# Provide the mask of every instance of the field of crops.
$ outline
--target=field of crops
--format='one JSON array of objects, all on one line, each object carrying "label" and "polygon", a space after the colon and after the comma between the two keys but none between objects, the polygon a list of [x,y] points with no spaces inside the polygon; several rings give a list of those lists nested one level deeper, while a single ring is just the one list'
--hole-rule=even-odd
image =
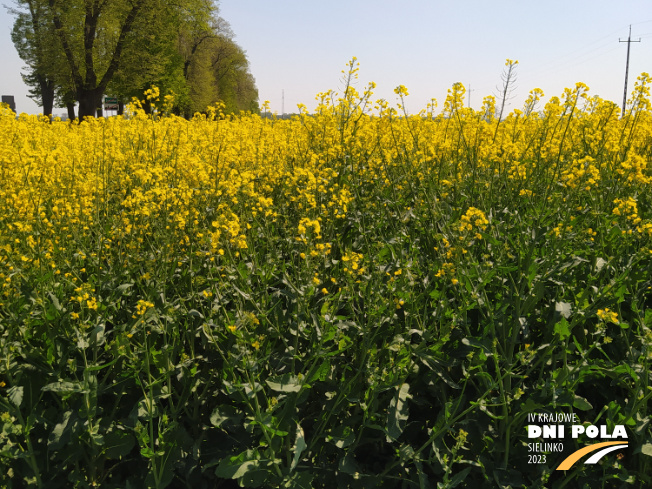
[{"label": "field of crops", "polygon": [[[323,93],[316,111],[285,120],[249,115],[223,117],[217,109],[188,121],[167,114],[155,91],[148,92],[157,109],[149,116],[134,107],[130,117],[54,123],[4,110],[0,116],[0,481],[2,487],[202,488],[255,487],[317,488],[648,487],[652,482],[652,429],[649,423],[652,392],[652,111],[648,102],[650,78],[642,74],[623,117],[615,104],[593,96],[582,83],[543,104],[536,89],[522,107],[499,120],[491,96],[479,112],[464,107],[464,87],[455,84],[439,114],[431,107],[414,116],[401,109],[408,90],[397,87],[398,109],[347,82],[341,94]],[[626,426],[629,447],[592,465],[578,463],[569,471],[555,471],[564,458],[593,439],[566,440],[564,453],[548,453],[545,461],[529,462],[528,413],[575,413],[583,423]]]}]

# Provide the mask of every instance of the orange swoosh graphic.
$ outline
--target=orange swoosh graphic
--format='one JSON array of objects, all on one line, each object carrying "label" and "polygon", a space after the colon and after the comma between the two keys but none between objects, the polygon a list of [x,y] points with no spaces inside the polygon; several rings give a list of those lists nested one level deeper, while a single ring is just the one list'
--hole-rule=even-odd
[{"label": "orange swoosh graphic", "polygon": [[587,454],[597,450],[604,447],[621,444],[627,444],[627,442],[621,441],[613,441],[611,442],[604,442],[590,445],[576,451],[569,456],[558,466],[556,470],[567,470],[571,468],[580,458]]}]

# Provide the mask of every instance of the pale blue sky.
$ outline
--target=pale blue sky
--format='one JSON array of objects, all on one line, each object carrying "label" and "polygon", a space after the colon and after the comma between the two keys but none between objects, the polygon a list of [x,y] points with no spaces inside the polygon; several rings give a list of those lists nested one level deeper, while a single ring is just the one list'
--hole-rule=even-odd
[{"label": "pale blue sky", "polygon": [[[262,101],[269,100],[273,111],[282,112],[282,90],[285,94],[285,112],[294,112],[299,102],[313,109],[317,92],[340,88],[341,71],[354,55],[360,63],[359,90],[372,80],[378,84],[374,97],[396,102],[393,89],[401,83],[409,89],[407,105],[410,112],[419,112],[434,96],[442,109],[447,90],[457,81],[471,87],[471,105],[478,109],[484,96],[497,93],[505,58],[518,59],[516,90],[510,108],[520,107],[531,89],[540,87],[548,98],[581,80],[590,87],[592,93],[621,104],[622,100],[627,45],[617,41],[626,39],[631,23],[633,40],[641,39],[641,43],[632,43],[629,76],[629,91],[642,71],[652,72],[652,2],[645,0],[598,1],[594,0],[539,1],[521,0],[392,1],[380,0],[220,0],[220,15],[230,23],[239,44],[246,50]],[[2,8],[0,15],[0,94],[15,94],[19,112],[38,113],[38,107],[28,99],[19,74],[22,64],[10,40],[12,17]]]}]

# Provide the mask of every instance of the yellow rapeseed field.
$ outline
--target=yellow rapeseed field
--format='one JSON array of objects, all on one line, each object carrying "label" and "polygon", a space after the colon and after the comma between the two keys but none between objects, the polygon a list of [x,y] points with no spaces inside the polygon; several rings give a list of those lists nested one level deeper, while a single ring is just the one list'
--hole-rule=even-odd
[{"label": "yellow rapeseed field", "polygon": [[[464,107],[464,86],[453,85],[438,115],[435,101],[416,115],[405,110],[406,86],[396,87],[397,106],[373,98],[374,83],[359,93],[354,87],[358,67],[353,60],[344,91],[319,93],[317,108],[283,120],[267,115],[223,115],[218,105],[188,121],[167,113],[171,99],[148,90],[153,109],[148,115],[134,102],[126,116],[64,122],[0,110],[0,465],[8,480],[18,477],[44,488],[50,480],[63,485],[72,466],[79,486],[122,487],[136,476],[138,487],[193,486],[199,478],[209,487],[231,478],[248,487],[332,487],[334,473],[342,487],[449,484],[462,469],[470,488],[501,482],[545,488],[559,462],[552,453],[538,465],[527,465],[526,413],[576,410],[586,419],[627,426],[631,445],[648,443],[652,348],[652,114],[647,73],[639,77],[625,112],[579,83],[543,104],[541,89],[532,90],[524,105],[499,119],[494,97],[486,97],[480,111]],[[572,476],[578,488],[606,476],[649,483],[648,448],[598,466],[578,466]]]},{"label": "yellow rapeseed field", "polygon": [[[628,224],[627,233],[652,234],[652,223],[640,216],[636,197],[650,185],[651,116],[648,99],[649,76],[641,75],[628,115],[622,118],[615,104],[589,95],[585,84],[565,91],[561,100],[555,97],[539,112],[534,109],[542,93],[534,89],[523,110],[515,110],[502,121],[495,120],[494,98],[488,96],[480,113],[463,107],[464,89],[459,84],[450,89],[443,113],[435,117],[424,111],[414,116],[398,112],[383,101],[370,103],[372,86],[361,96],[350,86],[344,96],[336,99],[333,93],[320,94],[321,103],[312,114],[305,112],[291,120],[275,120],[247,114],[225,117],[214,111],[188,121],[174,116],[151,117],[138,110],[129,118],[96,119],[80,123],[46,122],[35,116],[20,115],[16,120],[8,109],[1,114],[2,177],[0,185],[0,235],[2,295],[6,298],[15,292],[10,279],[16,270],[51,269],[58,273],[78,272],[87,257],[118,249],[128,263],[155,233],[168,236],[166,256],[191,249],[212,254],[253,246],[268,222],[294,233],[305,253],[321,253],[330,248],[333,232],[355,201],[360,210],[382,204],[359,190],[369,186],[396,196],[410,189],[414,202],[401,211],[427,214],[436,210],[440,201],[455,197],[465,212],[458,225],[461,240],[487,228],[488,222],[483,209],[466,205],[455,189],[472,179],[477,196],[467,196],[486,204],[501,183],[525,200],[551,199],[553,191],[575,196],[595,197],[605,185],[613,189],[613,216]],[[85,236],[100,232],[103,242],[99,249],[74,249]],[[412,188],[425,182],[436,186],[433,192],[421,195]],[[553,232],[558,236],[573,223],[561,223]],[[395,91],[402,97],[408,93],[402,86]],[[69,262],[71,251],[78,263]]]}]

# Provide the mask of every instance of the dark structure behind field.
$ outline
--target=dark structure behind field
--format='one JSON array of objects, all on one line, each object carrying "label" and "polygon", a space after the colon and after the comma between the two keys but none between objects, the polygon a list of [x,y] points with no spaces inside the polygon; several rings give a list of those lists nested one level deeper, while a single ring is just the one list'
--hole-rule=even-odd
[{"label": "dark structure behind field", "polygon": [[16,112],[16,108],[14,96],[8,95],[2,95],[1,102],[6,104],[15,112]]}]

